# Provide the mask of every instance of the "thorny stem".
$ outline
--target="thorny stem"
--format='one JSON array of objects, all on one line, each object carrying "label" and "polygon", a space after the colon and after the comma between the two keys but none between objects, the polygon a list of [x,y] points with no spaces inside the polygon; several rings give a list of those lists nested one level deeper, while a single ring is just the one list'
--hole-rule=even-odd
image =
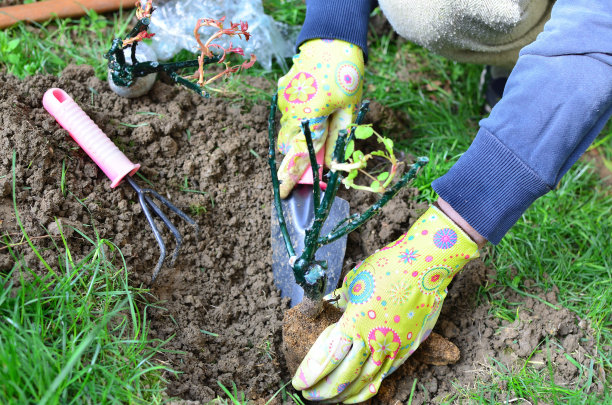
[{"label": "thorny stem", "polygon": [[182,85],[206,98],[208,98],[209,97],[208,93],[202,92],[201,88],[195,83],[192,82],[182,77],[177,73],[173,71],[173,72],[169,73],[170,78],[171,78],[177,83]]},{"label": "thorny stem", "polygon": [[309,124],[309,120],[305,119],[301,123],[302,128],[306,142],[308,150],[311,165],[311,169],[313,173],[313,189],[314,205],[314,209],[315,215],[318,210],[320,201],[320,196],[321,190],[319,182],[319,166],[316,158],[316,154],[314,150],[310,128]]},{"label": "thorny stem", "polygon": [[360,125],[365,117],[366,113],[368,112],[369,108],[370,101],[368,100],[363,100],[363,101],[356,119],[355,123],[356,125],[352,127],[348,138],[346,142],[347,144],[354,139],[357,125]]},{"label": "thorny stem", "polygon": [[[133,60],[131,65],[126,63],[120,40],[115,40],[106,56],[109,60],[109,68],[115,84],[128,87],[133,84],[135,79],[152,73],[165,72],[176,82],[185,86],[206,98],[207,94],[196,84],[180,76],[177,71],[186,68],[198,66],[198,61],[194,60],[178,62],[162,63],[154,61],[140,62],[132,63],[136,59],[135,54],[136,42],[132,46],[132,56]],[[204,60],[203,64],[206,65],[219,62],[220,56],[214,56]]]},{"label": "thorny stem", "polygon": [[[333,171],[329,176],[328,185],[318,210],[316,211],[312,226],[305,231],[304,250],[302,254],[294,266],[294,270],[306,269],[313,260],[317,249],[318,249],[317,243],[322,227],[328,216],[339,185],[339,171]],[[344,161],[344,149],[346,144],[347,134],[346,130],[340,130],[337,139],[332,159],[341,163]]]},{"label": "thorny stem", "polygon": [[337,225],[331,233],[317,240],[317,248],[330,243],[355,230],[366,222],[374,215],[379,213],[383,206],[399,192],[411,180],[416,176],[418,169],[428,163],[428,159],[425,157],[420,157],[406,174],[388,190],[383,195],[377,202],[357,218],[352,218],[347,221],[343,221]]},{"label": "thorny stem", "polygon": [[122,47],[124,48],[130,45],[134,45],[143,40],[154,36],[154,34],[148,34],[148,28],[150,24],[150,17],[144,17],[146,18],[139,19],[134,27],[130,32],[125,38],[122,43]]},{"label": "thorny stem", "polygon": [[136,14],[137,22],[135,26],[126,37],[122,44],[123,48],[127,47],[129,45],[133,44],[132,53],[132,61],[134,65],[136,63],[135,54],[135,48],[136,44],[144,39],[153,37],[154,34],[148,34],[148,27],[150,23],[150,18],[153,11],[152,0],[148,0],[143,9],[140,1],[137,2]]},{"label": "thorny stem", "polygon": [[272,96],[270,112],[268,123],[269,148],[268,159],[268,163],[270,167],[272,180],[274,199],[275,211],[276,211],[280,229],[284,239],[289,258],[295,257],[295,251],[292,245],[283,213],[279,189],[279,182],[277,174],[274,137],[275,135],[275,116],[277,108],[277,95]]}]

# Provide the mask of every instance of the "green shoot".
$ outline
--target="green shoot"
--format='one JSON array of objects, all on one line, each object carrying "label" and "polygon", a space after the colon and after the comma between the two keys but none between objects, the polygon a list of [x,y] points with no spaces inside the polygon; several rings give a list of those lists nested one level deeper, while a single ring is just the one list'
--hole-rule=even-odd
[{"label": "green shoot", "polygon": [[[398,169],[399,165],[394,153],[394,142],[389,138],[385,137],[374,130],[371,124],[355,125],[350,125],[355,127],[355,138],[359,140],[365,140],[375,135],[379,144],[383,144],[384,149],[378,150],[365,154],[360,150],[355,150],[355,140],[351,139],[347,144],[345,155],[346,163],[342,163],[332,162],[331,170],[340,170],[349,174],[341,181],[346,187],[361,190],[379,193],[384,193],[392,182]],[[375,156],[379,157],[387,161],[390,165],[390,169],[377,174],[372,174],[365,171],[368,161]],[[369,179],[369,186],[355,184],[355,180],[360,173]]]}]

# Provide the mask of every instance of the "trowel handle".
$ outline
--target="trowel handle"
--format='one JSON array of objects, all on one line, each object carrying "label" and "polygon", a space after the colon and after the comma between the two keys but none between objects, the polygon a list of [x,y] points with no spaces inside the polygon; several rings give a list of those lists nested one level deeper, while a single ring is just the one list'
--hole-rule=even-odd
[{"label": "trowel handle", "polygon": [[[309,165],[298,182],[300,184],[313,185],[314,181],[312,169],[312,165]],[[316,159],[319,166],[319,179],[322,179],[323,167],[323,163],[325,151],[325,146],[324,144],[316,155]],[[321,181],[319,183],[322,190],[326,189],[327,185],[325,182]]]},{"label": "trowel handle", "polygon": [[139,164],[132,163],[66,92],[58,88],[51,88],[43,95],[43,106],[72,137],[110,179],[112,188],[116,187],[126,175],[133,175],[140,168]]}]

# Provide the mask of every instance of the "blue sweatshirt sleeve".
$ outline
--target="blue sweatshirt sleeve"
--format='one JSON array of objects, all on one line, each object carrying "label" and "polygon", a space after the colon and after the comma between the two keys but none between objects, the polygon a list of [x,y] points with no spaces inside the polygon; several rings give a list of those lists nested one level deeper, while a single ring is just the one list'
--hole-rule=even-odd
[{"label": "blue sweatshirt sleeve", "polygon": [[553,8],[551,18],[535,41],[521,50],[518,61],[509,78],[502,99],[494,108],[489,117],[480,121],[480,129],[471,146],[447,173],[432,183],[434,190],[446,201],[476,230],[494,244],[498,243],[524,212],[536,199],[550,191],[593,141],[612,114],[612,0],[557,0]]},{"label": "blue sweatshirt sleeve", "polygon": [[370,13],[378,5],[377,0],[307,0],[306,3],[307,10],[305,20],[297,41],[296,49],[304,42],[311,39],[321,38],[330,39],[339,39],[357,45],[363,50],[365,59],[367,62],[367,33]]}]

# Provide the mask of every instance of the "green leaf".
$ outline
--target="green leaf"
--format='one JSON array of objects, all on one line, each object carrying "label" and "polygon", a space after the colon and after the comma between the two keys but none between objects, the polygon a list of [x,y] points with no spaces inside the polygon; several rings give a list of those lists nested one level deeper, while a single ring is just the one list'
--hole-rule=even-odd
[{"label": "green leaf", "polygon": [[358,170],[354,169],[356,170],[351,170],[348,175],[347,174],[346,180],[351,180],[351,181],[356,178],[358,174]]},{"label": "green leaf", "polygon": [[392,140],[388,138],[385,138],[384,137],[383,142],[387,151],[391,154],[393,154],[393,150],[394,144]]},{"label": "green leaf", "polygon": [[354,151],[354,152],[352,157],[354,162],[361,162],[364,158],[365,156],[362,151],[358,150]]},{"label": "green leaf", "polygon": [[366,139],[372,136],[374,132],[373,128],[372,128],[368,126],[358,126],[355,131],[355,135],[356,139]]},{"label": "green leaf", "polygon": [[7,49],[7,51],[11,51],[15,49],[19,45],[20,41],[19,37],[8,42]]},{"label": "green leaf", "polygon": [[345,152],[345,157],[344,155],[345,160],[349,158],[353,153],[354,149],[354,141],[351,141],[347,144]]},{"label": "green leaf", "polygon": [[381,188],[380,182],[378,181],[373,181],[370,186],[373,190],[374,192],[378,192]]},{"label": "green leaf", "polygon": [[389,176],[389,172],[383,172],[377,176],[377,180],[381,181],[385,181]]},{"label": "green leaf", "polygon": [[7,58],[8,62],[15,65],[19,63],[20,61],[20,56],[17,54],[9,54]]}]

